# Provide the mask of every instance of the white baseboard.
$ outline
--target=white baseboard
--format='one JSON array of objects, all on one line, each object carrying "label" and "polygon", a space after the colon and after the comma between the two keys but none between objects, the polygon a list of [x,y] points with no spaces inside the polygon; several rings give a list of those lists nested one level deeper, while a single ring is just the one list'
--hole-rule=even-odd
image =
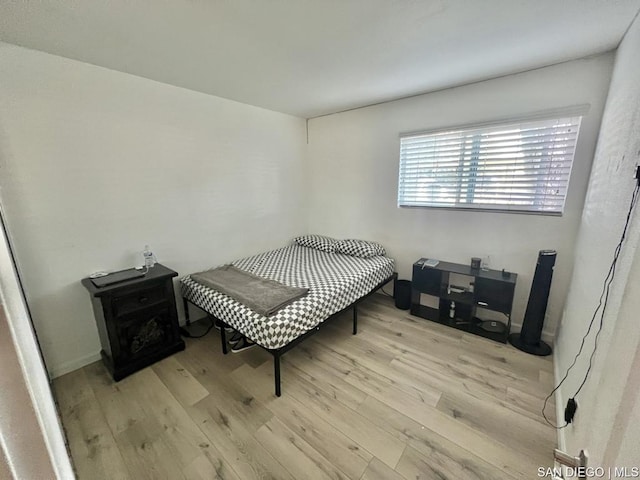
[{"label": "white baseboard", "polygon": [[[543,329],[542,333],[541,334],[541,338],[542,340],[550,345],[554,344],[555,335],[551,332]],[[516,333],[520,331],[522,327],[522,325],[520,324],[512,323],[510,332],[512,333]]]},{"label": "white baseboard", "polygon": [[100,351],[86,356],[50,368],[49,373],[50,378],[53,379],[61,376],[67,373],[74,371],[83,367],[89,364],[101,359]]},{"label": "white baseboard", "polygon": [[[556,424],[564,420],[564,403],[560,388],[555,393],[556,420]],[[566,452],[566,448],[565,429],[557,429],[557,448],[561,450]],[[558,370],[558,362],[555,356],[553,360],[554,370],[554,388],[561,379],[560,374]]]}]

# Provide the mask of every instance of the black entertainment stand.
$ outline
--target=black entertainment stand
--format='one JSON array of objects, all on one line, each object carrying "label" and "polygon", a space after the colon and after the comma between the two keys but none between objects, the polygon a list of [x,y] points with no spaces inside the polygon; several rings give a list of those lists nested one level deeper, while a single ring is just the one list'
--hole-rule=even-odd
[{"label": "black entertainment stand", "polygon": [[[492,270],[473,269],[468,265],[440,261],[435,267],[424,266],[426,259],[422,258],[413,264],[411,314],[500,342],[506,343],[510,331],[512,307],[517,276],[515,273]],[[500,312],[506,316],[507,322],[492,320],[483,320],[476,316],[478,308]],[[467,287],[462,291],[451,284],[451,274],[468,277]],[[421,293],[437,297],[438,308],[422,305],[420,299]]]}]

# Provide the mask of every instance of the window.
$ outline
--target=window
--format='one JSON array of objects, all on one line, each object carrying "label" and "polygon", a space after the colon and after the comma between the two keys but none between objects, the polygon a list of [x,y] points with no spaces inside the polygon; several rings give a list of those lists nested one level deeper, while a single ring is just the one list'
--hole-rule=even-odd
[{"label": "window", "polygon": [[553,215],[562,214],[569,181],[581,117],[529,120],[496,125],[471,127],[424,133],[401,135],[398,207],[437,207],[535,213]]}]

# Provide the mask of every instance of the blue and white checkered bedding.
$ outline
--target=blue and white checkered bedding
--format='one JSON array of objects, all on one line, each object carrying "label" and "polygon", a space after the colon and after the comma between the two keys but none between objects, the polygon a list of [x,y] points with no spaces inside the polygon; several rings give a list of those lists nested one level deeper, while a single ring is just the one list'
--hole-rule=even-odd
[{"label": "blue and white checkered bedding", "polygon": [[290,286],[310,288],[308,294],[269,317],[262,316],[228,296],[197,283],[188,276],[181,278],[181,295],[191,302],[239,331],[263,347],[270,349],[276,349],[284,346],[304,333],[312,329],[333,314],[341,310],[368,293],[377,285],[392,276],[394,269],[394,261],[388,257],[380,256],[365,258],[325,252],[296,244],[231,262],[238,268],[264,278],[271,279]]}]

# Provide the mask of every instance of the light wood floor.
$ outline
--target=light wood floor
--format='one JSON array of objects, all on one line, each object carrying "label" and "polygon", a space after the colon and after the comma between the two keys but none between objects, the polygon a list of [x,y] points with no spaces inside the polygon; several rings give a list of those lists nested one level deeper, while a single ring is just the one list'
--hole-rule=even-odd
[{"label": "light wood floor", "polygon": [[[545,424],[540,413],[543,398],[552,387],[552,359],[531,356],[516,349],[414,317],[394,308],[392,299],[377,294],[360,305],[358,336],[352,336],[350,312],[282,357],[282,398],[273,395],[272,357],[257,347],[240,354],[221,355],[217,330],[202,339],[187,340],[187,349],[115,384],[99,361],[55,380],[54,385],[79,479],[195,479],[386,479],[536,479],[538,466],[551,466],[556,431]],[[554,407],[551,403],[547,413],[553,416]]]}]

